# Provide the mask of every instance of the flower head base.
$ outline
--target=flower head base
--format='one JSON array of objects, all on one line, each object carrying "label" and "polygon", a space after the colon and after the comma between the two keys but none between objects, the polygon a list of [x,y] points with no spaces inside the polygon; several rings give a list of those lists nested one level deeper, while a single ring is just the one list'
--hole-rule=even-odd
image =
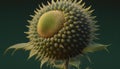
[{"label": "flower head base", "polygon": [[[43,5],[43,7],[41,7],[34,12],[36,13],[33,17],[33,19],[29,21],[30,25],[26,27],[30,28],[29,29],[29,31],[25,33],[29,35],[26,37],[30,39],[31,40],[27,43],[23,43],[12,46],[7,49],[8,50],[13,48],[16,49],[21,49],[30,50],[29,58],[36,56],[36,60],[37,59],[42,62],[41,63],[40,67],[42,67],[43,64],[48,62],[49,63],[56,67],[57,67],[61,68],[62,66],[61,65],[64,64],[66,67],[67,65],[67,64],[72,65],[76,67],[79,66],[79,60],[81,55],[83,55],[88,52],[93,52],[99,50],[106,49],[107,45],[97,44],[93,41],[96,39],[96,33],[95,33],[98,29],[98,25],[96,25],[95,16],[93,16],[90,14],[94,11],[89,9],[92,7],[85,8],[84,6],[84,2],[83,4],[81,0],[77,2],[77,0],[58,0],[56,1],[52,0],[50,4],[49,1],[47,6]],[[60,66],[59,65],[60,63]]]}]

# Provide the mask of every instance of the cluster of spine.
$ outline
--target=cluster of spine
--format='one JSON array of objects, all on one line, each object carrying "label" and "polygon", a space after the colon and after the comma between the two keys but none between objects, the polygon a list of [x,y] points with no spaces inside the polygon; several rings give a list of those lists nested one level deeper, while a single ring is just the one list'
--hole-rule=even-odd
[{"label": "cluster of spine", "polygon": [[[36,58],[42,60],[40,59],[45,58],[57,60],[62,60],[71,58],[76,56],[80,54],[82,54],[82,50],[87,46],[95,39],[96,39],[95,32],[96,31],[98,26],[94,24],[97,22],[93,19],[96,17],[90,15],[94,11],[89,9],[92,7],[87,7],[86,9],[83,2],[82,4],[82,0],[81,0],[77,2],[77,0],[58,0],[56,1],[52,0],[50,4],[49,1],[47,6],[46,7],[43,3],[43,7],[39,7],[41,8],[36,10],[38,11],[35,11],[36,14],[34,15],[32,20],[28,21],[30,24],[31,25],[27,26],[29,29],[29,31],[25,33],[29,35],[26,37],[30,39],[29,45],[33,45],[31,49],[30,57],[36,55]],[[37,25],[39,20],[41,16],[47,12],[51,11],[55,11],[54,10],[60,11],[64,13],[65,22],[63,24],[62,28],[56,31],[58,32],[56,33],[50,37],[45,38],[45,37],[40,36],[37,31]]]}]

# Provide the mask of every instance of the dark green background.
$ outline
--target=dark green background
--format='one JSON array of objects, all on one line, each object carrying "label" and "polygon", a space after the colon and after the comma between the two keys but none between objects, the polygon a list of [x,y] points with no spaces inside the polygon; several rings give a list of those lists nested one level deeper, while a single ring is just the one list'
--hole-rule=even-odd
[{"label": "dark green background", "polygon": [[[12,51],[11,49],[6,55],[3,55],[3,53],[5,50],[5,49],[14,44],[23,42],[27,42],[26,36],[23,32],[27,31],[27,29],[24,25],[28,25],[27,20],[32,18],[29,17],[29,15],[34,14],[33,12],[38,6],[39,3],[40,5],[43,1],[41,0],[2,0],[0,2],[0,69],[39,69],[39,63],[38,61],[34,61],[34,58],[27,60],[27,59],[29,52],[21,51],[23,50],[18,51],[12,56],[10,55]],[[94,69],[120,69],[120,53],[119,55],[120,49],[120,11],[120,4],[119,0],[83,0],[86,1],[86,5],[92,5],[92,8],[95,9],[94,15],[98,16],[97,17],[98,23],[100,26],[100,30],[98,31],[100,34],[99,38],[101,39],[97,41],[97,42],[105,44],[111,44],[109,48],[110,54],[104,51],[93,53],[95,54],[90,54],[91,59],[93,63],[90,66]],[[47,0],[44,0],[44,1],[45,4]]]}]

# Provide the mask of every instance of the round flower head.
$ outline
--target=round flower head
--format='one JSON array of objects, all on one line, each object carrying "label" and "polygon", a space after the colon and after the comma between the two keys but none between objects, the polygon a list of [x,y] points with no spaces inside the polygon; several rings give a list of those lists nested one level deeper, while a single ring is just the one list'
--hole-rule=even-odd
[{"label": "round flower head", "polygon": [[[84,7],[85,3],[82,3],[82,0],[79,1],[75,0],[59,0],[55,1],[53,0],[50,2],[48,2],[48,5],[44,5],[35,11],[35,15],[31,16],[33,17],[33,19],[28,21],[30,24],[31,25],[27,26],[29,29],[29,31],[25,33],[28,34],[27,38],[29,38],[29,42],[27,43],[23,43],[17,44],[8,48],[7,50],[10,49],[14,48],[15,50],[19,49],[23,49],[31,51],[30,52],[28,59],[34,56],[36,56],[36,60],[37,59],[41,62],[40,66],[41,68],[44,63],[47,63],[51,65],[56,67],[61,68],[67,69],[68,66],[72,65],[76,67],[79,66],[80,61],[79,60],[80,57],[88,52],[93,52],[99,50],[106,49],[106,46],[101,44],[98,44],[93,41],[96,39],[96,33],[95,33],[98,29],[96,23],[95,16],[93,16],[90,14],[94,11],[89,9],[92,7]],[[62,66],[63,65],[65,66]]]}]

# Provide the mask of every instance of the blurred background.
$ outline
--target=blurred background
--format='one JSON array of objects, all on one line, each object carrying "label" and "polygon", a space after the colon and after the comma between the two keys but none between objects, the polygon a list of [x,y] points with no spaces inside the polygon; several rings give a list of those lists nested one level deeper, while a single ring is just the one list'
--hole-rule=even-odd
[{"label": "blurred background", "polygon": [[[14,44],[25,42],[28,42],[28,39],[26,38],[26,34],[23,33],[26,31],[27,31],[27,29],[25,25],[29,25],[28,24],[27,20],[29,20],[32,18],[28,15],[34,14],[33,10],[34,11],[37,7],[38,9],[38,5],[41,5],[42,1],[45,5],[47,1],[47,0],[1,0],[0,3],[0,69],[39,69],[39,62],[35,60],[32,58],[29,60],[27,60],[27,59],[29,52],[26,52],[22,50],[17,51],[14,55],[11,55],[12,51],[11,49],[7,54],[3,54],[5,50],[5,49]],[[92,62],[89,66],[93,69],[120,69],[120,53],[119,55],[120,49],[120,27],[120,4],[119,0],[84,0],[82,1],[86,2],[86,6],[92,5],[92,9],[95,9],[95,12],[92,14],[97,16],[98,23],[96,23],[100,25],[100,30],[98,31],[100,40],[97,40],[96,42],[104,44],[110,44],[110,46],[108,48],[110,52],[110,53],[105,52],[107,51],[102,51],[91,54],[89,54],[90,57]],[[84,65],[84,64],[88,63],[86,60],[85,63],[83,61],[83,67]],[[44,69],[47,69],[47,67],[44,67]],[[49,1],[51,0],[48,0]]]}]

